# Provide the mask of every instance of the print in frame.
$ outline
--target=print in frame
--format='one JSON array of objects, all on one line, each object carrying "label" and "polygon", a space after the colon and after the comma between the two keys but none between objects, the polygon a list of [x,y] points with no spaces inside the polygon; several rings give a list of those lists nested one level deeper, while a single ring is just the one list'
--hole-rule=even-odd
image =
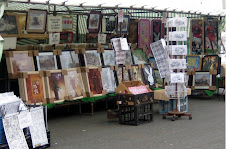
[{"label": "print in frame", "polygon": [[202,58],[198,55],[187,55],[186,58],[187,67],[187,71],[200,71],[201,70],[202,62]]},{"label": "print in frame", "polygon": [[39,52],[38,56],[36,56],[37,66],[38,70],[54,70],[58,69],[57,64],[56,57],[55,52]]},{"label": "print in frame", "polygon": [[116,85],[115,80],[113,68],[115,67],[105,67],[103,68],[102,69],[103,84],[103,88],[108,92],[106,93],[111,93],[115,92]]},{"label": "print in frame", "polygon": [[202,70],[204,71],[217,70],[217,74],[218,74],[220,73],[221,61],[220,57],[217,55],[207,55],[203,57],[202,64]]},{"label": "print in frame", "polygon": [[7,13],[3,15],[1,19],[0,17],[0,34],[4,37],[17,37],[18,35],[18,16],[15,14],[7,14]]},{"label": "print in frame", "polygon": [[95,11],[91,11],[88,18],[88,24],[87,22],[88,26],[88,29],[89,33],[93,33],[91,32],[98,33],[99,31],[102,18],[101,12]]}]

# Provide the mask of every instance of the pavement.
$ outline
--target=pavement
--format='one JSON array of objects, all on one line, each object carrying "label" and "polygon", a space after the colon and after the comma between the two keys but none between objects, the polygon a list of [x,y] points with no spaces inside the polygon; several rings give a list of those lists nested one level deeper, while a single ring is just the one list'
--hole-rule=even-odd
[{"label": "pavement", "polygon": [[[117,120],[108,120],[106,111],[103,106],[96,111],[93,116],[85,114],[80,115],[76,113],[77,107],[65,108],[50,110],[48,118],[48,126],[51,133],[51,145],[50,149],[225,149],[225,101],[223,98],[211,97],[205,98],[189,97],[189,110],[192,114],[192,120],[189,120],[188,117],[183,117],[179,118],[175,121],[171,121],[171,118],[163,119],[161,115],[159,114],[158,103],[153,104],[154,113],[152,122],[143,124],[137,126],[123,125],[119,124]],[[89,110],[86,106],[84,109]]]}]

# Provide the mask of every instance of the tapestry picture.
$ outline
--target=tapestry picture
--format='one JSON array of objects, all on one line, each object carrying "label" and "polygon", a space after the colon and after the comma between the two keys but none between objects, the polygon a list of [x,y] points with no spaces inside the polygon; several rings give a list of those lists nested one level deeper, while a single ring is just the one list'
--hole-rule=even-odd
[{"label": "tapestry picture", "polygon": [[62,55],[60,55],[60,58],[61,68],[64,69],[79,67],[80,66],[78,54],[75,53],[75,51],[62,51]]},{"label": "tapestry picture", "polygon": [[[116,72],[117,74],[118,84],[122,82],[122,67],[118,67],[118,70]],[[123,68],[123,71],[124,81],[129,81],[130,80],[129,75],[129,73],[127,69],[126,71],[124,66]]]},{"label": "tapestry picture", "polygon": [[152,56],[153,56],[150,46],[151,40],[151,36],[150,38],[151,33],[150,30],[151,32],[150,20],[146,19],[140,19],[138,23],[138,47],[140,48],[144,48],[146,52],[146,54],[148,58]]},{"label": "tapestry picture", "polygon": [[50,94],[50,98],[52,98],[56,101],[60,101],[64,100],[65,96],[67,96],[67,92],[65,86],[65,82],[64,77],[61,72],[55,72],[50,74],[52,75],[50,76],[49,77]]},{"label": "tapestry picture", "polygon": [[86,43],[98,43],[98,33],[87,33],[86,36]]},{"label": "tapestry picture", "polygon": [[0,34],[3,35],[13,35],[17,36],[18,32],[18,28],[16,15],[8,15],[7,14],[3,15],[0,19]]},{"label": "tapestry picture", "polygon": [[[123,15],[122,29],[122,33],[127,34],[129,29],[129,25],[130,19],[129,15]],[[116,32],[118,35],[120,32],[120,25],[117,20],[116,25],[117,23]]]},{"label": "tapestry picture", "polygon": [[31,103],[35,103],[35,99],[36,100],[36,104],[37,103],[41,101],[45,98],[45,90],[44,85],[43,78],[42,76],[41,78],[39,73],[37,74],[28,74],[28,77],[26,79],[26,84],[27,96],[27,100],[31,102]]},{"label": "tapestry picture", "polygon": [[191,22],[191,30],[190,45],[191,45],[190,48],[190,54],[196,55],[200,55],[204,54],[203,51],[204,51],[203,42],[203,23],[202,19],[192,19]]},{"label": "tapestry picture", "polygon": [[163,39],[164,33],[164,24],[162,24],[162,20],[160,19],[153,19],[151,22],[152,26],[150,27],[152,28],[151,31],[152,31],[151,38],[151,42],[155,42],[161,39],[162,37]]},{"label": "tapestry picture", "polygon": [[101,66],[100,54],[95,50],[88,50],[90,51],[86,51],[85,55],[84,53],[85,66],[89,67],[90,66]]},{"label": "tapestry picture", "polygon": [[96,11],[91,11],[89,15],[88,22],[88,31],[91,32],[97,32],[95,33],[99,32],[99,29],[101,21],[101,12],[96,12],[98,11],[94,12]]},{"label": "tapestry picture", "polygon": [[102,94],[103,88],[101,73],[98,69],[89,69],[88,76],[89,83],[91,92],[93,92],[94,96],[96,94]]},{"label": "tapestry picture", "polygon": [[110,67],[105,67],[107,68],[102,68],[103,85],[103,88],[109,93],[115,92],[116,85],[115,80],[113,69],[112,71]]},{"label": "tapestry picture", "polygon": [[198,55],[187,55],[186,58],[187,67],[187,71],[200,71],[201,69],[201,64],[202,66],[201,60],[202,60],[200,56]]},{"label": "tapestry picture", "polygon": [[77,69],[71,69],[67,71],[67,75],[65,77],[65,82],[68,93],[68,96],[72,96],[74,99],[78,99],[79,97],[83,97],[83,93],[85,92],[84,89],[84,87],[82,79],[81,73],[79,73],[78,74]]},{"label": "tapestry picture", "polygon": [[149,64],[153,64],[153,69],[158,69],[156,62],[154,57],[150,57],[148,60]]},{"label": "tapestry picture", "polygon": [[146,64],[148,62],[147,57],[145,52],[143,52],[143,49],[134,49],[133,54],[134,63],[137,64]]},{"label": "tapestry picture", "polygon": [[134,19],[131,19],[129,25],[129,29],[128,42],[131,43],[137,43],[138,41],[138,20]]},{"label": "tapestry picture", "polygon": [[155,86],[155,74],[153,68],[152,69],[150,65],[145,65],[144,70],[143,68],[144,76],[144,84],[149,85],[150,88],[154,88]]},{"label": "tapestry picture", "polygon": [[202,68],[203,71],[217,70],[218,75],[220,72],[220,65],[221,67],[220,61],[220,57],[217,55],[207,55],[203,57]]},{"label": "tapestry picture", "polygon": [[[18,74],[17,73],[20,71],[35,71],[33,59],[32,57],[28,55],[28,52],[13,52],[13,57],[10,57],[10,61],[12,65],[12,73]],[[11,71],[9,70],[8,70],[9,72]]]},{"label": "tapestry picture", "polygon": [[218,54],[218,42],[217,44],[218,40],[218,22],[214,20],[216,19],[211,18],[213,19],[207,19],[207,22],[206,20],[204,24],[205,30],[205,54]]},{"label": "tapestry picture", "polygon": [[141,68],[140,70],[138,66],[132,66],[132,77],[131,75],[132,79],[133,80],[135,81],[136,80],[143,82]]},{"label": "tapestry picture", "polygon": [[38,70],[53,70],[58,69],[57,67],[56,56],[52,54],[54,53],[52,52],[42,52],[44,53],[39,53],[39,56],[36,56],[37,62]]},{"label": "tapestry picture", "polygon": [[114,65],[115,65],[115,55],[114,50],[104,50],[103,57],[103,61],[105,66]]}]

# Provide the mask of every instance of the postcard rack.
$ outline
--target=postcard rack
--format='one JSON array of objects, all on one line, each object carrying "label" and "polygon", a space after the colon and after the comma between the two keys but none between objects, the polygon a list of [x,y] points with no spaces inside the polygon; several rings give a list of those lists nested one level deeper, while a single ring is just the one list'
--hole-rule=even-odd
[{"label": "postcard rack", "polygon": [[177,117],[186,116],[188,116],[191,121],[192,118],[191,113],[185,113],[188,111],[182,111],[181,108],[180,104],[181,100],[179,99],[186,98],[187,94],[187,90],[185,84],[185,74],[186,64],[185,55],[187,55],[187,30],[186,32],[187,24],[187,18],[183,17],[176,17],[174,18],[169,18],[166,23],[167,31],[167,46],[169,57],[169,62],[170,76],[168,80],[168,86],[166,86],[166,96],[167,96],[172,100],[176,100],[176,104],[174,108],[172,110],[162,114],[162,118],[165,119],[167,115],[168,116],[172,116],[172,121],[175,121]]}]

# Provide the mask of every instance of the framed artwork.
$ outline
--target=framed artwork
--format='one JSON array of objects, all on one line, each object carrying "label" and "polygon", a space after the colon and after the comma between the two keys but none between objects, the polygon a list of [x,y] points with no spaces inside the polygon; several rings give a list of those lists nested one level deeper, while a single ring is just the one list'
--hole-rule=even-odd
[{"label": "framed artwork", "polygon": [[18,35],[18,18],[16,14],[4,14],[0,19],[0,34],[4,37],[17,37]]},{"label": "framed artwork", "polygon": [[129,23],[129,29],[128,42],[131,43],[137,43],[138,41],[138,20],[136,19],[131,19]]},{"label": "framed artwork", "polygon": [[144,84],[149,85],[150,88],[154,88],[155,86],[155,74],[153,68],[148,64],[149,65],[144,65],[143,74],[144,72]]},{"label": "framed artwork", "polygon": [[125,53],[125,59],[126,57],[125,61],[125,65],[132,65],[133,64],[132,60],[131,51],[129,50],[124,51]]},{"label": "framed artwork", "polygon": [[57,66],[56,55],[54,55],[54,52],[39,52],[38,56],[36,56],[37,65],[37,69],[40,70],[55,70],[59,68]]},{"label": "framed artwork", "polygon": [[95,66],[101,66],[101,62],[100,55],[97,51],[98,50],[86,50],[84,56],[85,65],[86,67]]},{"label": "framed artwork", "polygon": [[156,82],[158,84],[158,88],[163,88],[163,80],[160,76],[160,74],[158,70],[154,70]]},{"label": "framed artwork", "polygon": [[186,58],[187,67],[187,71],[200,71],[201,70],[202,62],[202,58],[198,55],[187,55]]},{"label": "framed artwork", "polygon": [[98,43],[98,33],[87,33],[86,36],[86,43]]},{"label": "framed artwork", "polygon": [[46,95],[48,99],[48,103],[54,103],[63,102],[68,96],[66,88],[64,75],[61,70],[51,70],[49,71],[45,71],[45,75],[46,89]]},{"label": "framed artwork", "polygon": [[79,58],[75,51],[62,51],[60,57],[59,55],[60,59],[61,68],[64,69],[79,67],[80,67]]},{"label": "framed artwork", "polygon": [[31,71],[35,71],[35,68],[33,59],[33,55],[28,51],[10,51],[6,53],[6,59],[7,69],[9,74],[13,74],[12,75],[13,78],[17,76],[18,72]]},{"label": "framed artwork", "polygon": [[150,57],[148,60],[149,64],[153,64],[153,69],[157,70],[158,68],[154,57]]},{"label": "framed artwork", "polygon": [[[125,34],[127,34],[129,29],[130,18],[129,15],[123,15],[122,29],[122,33]],[[119,34],[120,34],[120,24],[118,24],[118,20],[117,18],[116,27],[116,33]]]},{"label": "framed artwork", "polygon": [[217,70],[217,74],[218,74],[220,73],[221,61],[220,57],[217,55],[207,55],[203,57],[202,64],[202,71],[204,71]]},{"label": "framed artwork", "polygon": [[73,32],[69,31],[62,31],[64,32],[60,32],[60,44],[69,43],[73,43]]},{"label": "framed artwork", "polygon": [[113,49],[104,49],[104,52],[102,53],[103,57],[103,65],[106,66],[111,66],[115,65],[115,54]]},{"label": "framed artwork", "polygon": [[81,72],[80,68],[73,68],[65,70],[66,72],[67,70],[67,75],[64,75],[65,83],[67,89],[68,95],[70,100],[74,100],[82,98],[85,96],[84,84],[83,83]]},{"label": "framed artwork", "polygon": [[115,20],[110,20],[110,18],[106,18],[106,31],[109,32],[113,32],[111,31],[115,30]]},{"label": "framed artwork", "polygon": [[164,24],[163,24],[161,19],[153,19],[151,22],[151,42],[155,42],[161,39],[162,38],[164,38]]},{"label": "framed artwork", "polygon": [[114,75],[114,71],[110,68],[112,67],[104,67],[106,68],[102,68],[103,85],[103,88],[108,92],[106,93],[111,93],[115,92],[116,86],[115,78]]},{"label": "framed artwork", "polygon": [[204,33],[205,41],[204,43],[205,47],[205,53],[206,55],[211,54],[218,54],[218,19],[216,18],[217,19],[211,18],[205,18],[204,25],[204,29],[205,29]]},{"label": "framed artwork", "polygon": [[62,17],[62,29],[65,30],[72,30],[73,28],[73,18],[71,17]]},{"label": "framed artwork", "polygon": [[137,48],[139,49],[134,49],[132,52],[134,63],[135,64],[146,64],[148,62],[146,54],[142,48]]},{"label": "framed artwork", "polygon": [[19,78],[18,77],[20,96],[24,102],[26,102],[30,104],[37,104],[42,103],[42,101],[46,99],[45,85],[44,82],[43,72],[33,71],[29,71],[27,72],[19,73],[21,74]]},{"label": "framed artwork", "polygon": [[143,83],[142,71],[141,67],[140,69],[138,65],[134,65],[133,67],[132,65],[132,69],[131,72],[132,70],[131,75],[131,80],[136,81],[141,81]]},{"label": "framed artwork", "polygon": [[195,72],[194,76],[193,74],[193,79],[192,88],[197,89],[209,89],[210,85],[211,87],[213,82],[212,75],[208,72]]},{"label": "framed artwork", "polygon": [[151,29],[150,20],[146,19],[140,19],[138,23],[138,47],[141,48],[145,49],[147,57],[149,58],[149,57],[153,56],[153,54],[150,47],[151,39],[150,34],[151,36]]},{"label": "framed artwork", "polygon": [[204,29],[204,24],[202,19],[192,19],[190,23],[190,32],[191,30],[190,37],[190,54],[195,55],[203,55],[204,53],[204,32],[203,27]]},{"label": "framed artwork", "polygon": [[[118,66],[115,70],[116,72],[118,84],[120,84],[122,81],[122,66]],[[131,72],[128,70],[126,70],[126,69],[123,65],[123,71],[124,81],[130,81],[130,76],[132,75],[128,74]]]},{"label": "framed artwork", "polygon": [[100,26],[102,18],[101,12],[99,11],[100,12],[96,11],[91,11],[88,18],[88,24],[87,22],[88,26],[88,30],[90,34],[92,32],[98,33],[99,31]]},{"label": "framed artwork", "polygon": [[45,10],[40,10],[30,9],[27,13],[26,27],[26,31],[29,33],[44,33],[46,30],[47,15],[47,11]]}]

